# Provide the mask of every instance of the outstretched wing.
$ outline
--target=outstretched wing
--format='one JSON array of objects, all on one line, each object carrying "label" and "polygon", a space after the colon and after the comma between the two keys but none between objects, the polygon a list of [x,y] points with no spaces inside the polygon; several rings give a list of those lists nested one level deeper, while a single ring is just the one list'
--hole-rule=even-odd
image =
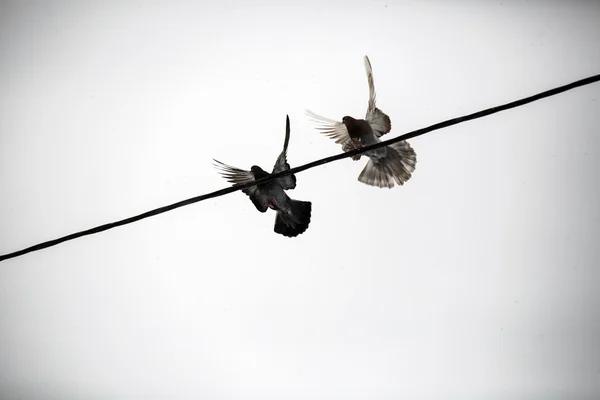
[{"label": "outstretched wing", "polygon": [[[248,171],[227,165],[217,160],[213,159],[215,163],[214,165],[219,171],[219,172],[226,180],[234,185],[240,185],[255,181],[255,178],[251,171]],[[265,212],[268,207],[260,199],[261,196],[257,186],[250,186],[241,190],[242,192],[249,196],[258,211]]]},{"label": "outstretched wing", "polygon": [[368,80],[369,88],[369,98],[368,107],[365,119],[369,124],[377,137],[383,136],[391,131],[391,120],[386,114],[376,107],[376,94],[374,86],[374,81],[372,69],[368,56],[364,57],[365,68]]},{"label": "outstretched wing", "polygon": [[[332,120],[318,115],[309,110],[305,110],[306,115],[314,122],[318,124],[316,129],[327,136],[335,140],[336,143],[342,144],[342,149],[345,153],[362,147],[361,143],[355,140],[350,137],[346,125],[342,122]],[[360,159],[361,155],[359,154],[352,157],[355,161]]]},{"label": "outstretched wing", "polygon": [[337,121],[327,118],[318,115],[309,110],[305,110],[305,113],[311,121],[317,124],[316,128],[320,133],[324,134],[343,146],[345,146],[352,142],[352,140],[348,132],[346,125],[342,122]]},{"label": "outstretched wing", "polygon": [[[287,161],[287,148],[289,143],[290,135],[290,125],[289,116],[286,116],[286,133],[283,150],[279,156],[276,162],[273,170],[273,174],[283,171],[286,171],[290,169],[290,166]],[[276,179],[279,184],[284,190],[288,190],[296,188],[296,176],[292,174],[282,177]]]}]

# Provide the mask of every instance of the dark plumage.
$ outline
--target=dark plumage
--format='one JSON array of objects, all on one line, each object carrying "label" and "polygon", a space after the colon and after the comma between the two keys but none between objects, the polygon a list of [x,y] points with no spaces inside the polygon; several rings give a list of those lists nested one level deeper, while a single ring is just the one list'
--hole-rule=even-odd
[{"label": "dark plumage", "polygon": [[[258,185],[245,188],[241,191],[249,196],[258,211],[264,212],[269,208],[277,211],[275,222],[274,231],[288,237],[294,237],[306,231],[310,222],[312,206],[310,202],[294,200],[287,196],[285,190],[293,190],[296,186],[296,176],[292,174]],[[286,134],[283,150],[277,159],[271,174],[265,171],[260,167],[255,165],[248,171],[230,166],[215,160],[215,165],[229,182],[234,184],[241,184],[252,182],[279,172],[289,170],[290,166],[287,162],[287,151],[290,135],[290,126],[289,117],[286,117]]]}]

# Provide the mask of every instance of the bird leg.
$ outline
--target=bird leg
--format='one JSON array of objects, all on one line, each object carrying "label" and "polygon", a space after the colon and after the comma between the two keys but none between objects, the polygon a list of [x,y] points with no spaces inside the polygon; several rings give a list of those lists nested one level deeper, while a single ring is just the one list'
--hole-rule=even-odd
[{"label": "bird leg", "polygon": [[267,200],[268,200],[264,205],[274,210],[277,210],[277,202],[274,196],[268,196]]},{"label": "bird leg", "polygon": [[[351,138],[351,142],[349,142],[342,147],[343,151],[347,152],[364,147],[364,146],[360,141],[360,139]],[[362,154],[358,154],[351,157],[355,161],[360,159]]]}]

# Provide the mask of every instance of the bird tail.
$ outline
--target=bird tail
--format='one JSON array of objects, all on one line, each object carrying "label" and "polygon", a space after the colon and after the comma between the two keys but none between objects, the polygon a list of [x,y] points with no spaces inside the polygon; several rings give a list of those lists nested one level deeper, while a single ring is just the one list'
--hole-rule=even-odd
[{"label": "bird tail", "polygon": [[311,217],[311,202],[299,201],[290,199],[288,202],[289,207],[285,210],[278,210],[275,221],[274,231],[287,237],[294,237],[306,231],[309,225]]},{"label": "bird tail", "polygon": [[387,153],[385,157],[377,159],[371,157],[367,164],[357,179],[361,182],[371,186],[393,188],[395,183],[402,186],[411,177],[416,165],[416,154],[408,142],[403,141],[386,146]]}]

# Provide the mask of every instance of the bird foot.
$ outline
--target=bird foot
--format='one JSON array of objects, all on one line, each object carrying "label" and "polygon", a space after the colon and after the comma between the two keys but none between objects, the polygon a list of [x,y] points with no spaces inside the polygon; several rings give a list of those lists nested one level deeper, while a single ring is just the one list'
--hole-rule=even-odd
[{"label": "bird foot", "polygon": [[277,202],[274,196],[270,196],[266,199],[269,200],[265,203],[265,207],[266,206],[272,209],[276,209],[277,203]]},{"label": "bird foot", "polygon": [[[363,148],[364,146],[360,141],[353,139],[353,144],[355,148],[356,149]],[[361,158],[361,154],[358,154],[351,157],[351,158],[356,161],[360,159]]]},{"label": "bird foot", "polygon": [[[342,148],[343,151],[347,152],[358,149],[364,147],[364,145],[358,140],[353,138],[351,141],[346,143]],[[358,154],[351,157],[355,161],[360,159],[362,154]]]}]

